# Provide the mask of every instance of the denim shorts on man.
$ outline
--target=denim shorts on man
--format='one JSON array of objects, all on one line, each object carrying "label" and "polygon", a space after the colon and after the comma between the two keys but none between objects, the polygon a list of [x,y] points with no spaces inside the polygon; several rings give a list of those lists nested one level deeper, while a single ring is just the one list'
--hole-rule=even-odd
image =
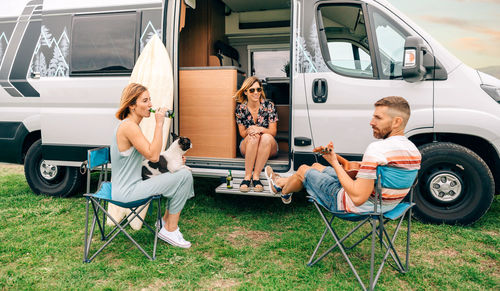
[{"label": "denim shorts on man", "polygon": [[310,195],[317,199],[322,204],[327,207],[331,211],[337,211],[337,196],[338,192],[342,189],[342,186],[335,171],[332,167],[326,167],[322,172],[312,168],[307,171],[305,175],[303,184],[309,195]]}]

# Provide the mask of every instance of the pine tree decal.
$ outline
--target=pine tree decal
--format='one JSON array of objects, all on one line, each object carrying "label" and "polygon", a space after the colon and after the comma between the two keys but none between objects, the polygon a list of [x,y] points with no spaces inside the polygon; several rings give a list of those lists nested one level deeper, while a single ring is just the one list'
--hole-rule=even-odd
[{"label": "pine tree decal", "polygon": [[312,57],[312,62],[318,73],[319,72],[325,72],[329,71],[329,70],[322,56],[320,45],[320,41],[318,35],[317,29],[316,22],[313,21],[310,29],[309,42],[310,46],[313,46],[311,47]]},{"label": "pine tree decal", "polygon": [[45,56],[42,51],[37,55],[38,59],[38,71],[40,74],[40,76],[47,76],[47,65]]},{"label": "pine tree decal", "polygon": [[41,38],[40,40],[41,44],[39,45],[43,46],[46,46],[51,47],[52,39],[52,35],[49,30],[45,25],[42,25],[41,28]]},{"label": "pine tree decal", "polygon": [[3,58],[3,44],[0,38],[0,65],[1,65]]}]

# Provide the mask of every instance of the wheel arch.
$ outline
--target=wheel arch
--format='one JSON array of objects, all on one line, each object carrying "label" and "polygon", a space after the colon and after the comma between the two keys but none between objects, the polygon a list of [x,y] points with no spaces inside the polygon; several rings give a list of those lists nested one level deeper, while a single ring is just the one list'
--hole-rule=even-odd
[{"label": "wheel arch", "polygon": [[25,155],[26,157],[27,152],[33,143],[34,144],[37,140],[41,139],[41,132],[40,130],[36,130],[27,134],[23,141],[21,155],[20,159],[20,163],[24,163]]},{"label": "wheel arch", "polygon": [[478,136],[465,134],[449,133],[421,133],[409,137],[410,140],[418,147],[425,144],[435,142],[449,142],[457,144],[467,148],[478,154],[488,166],[494,178],[496,194],[500,196],[500,153],[498,153],[492,144],[488,141]]}]

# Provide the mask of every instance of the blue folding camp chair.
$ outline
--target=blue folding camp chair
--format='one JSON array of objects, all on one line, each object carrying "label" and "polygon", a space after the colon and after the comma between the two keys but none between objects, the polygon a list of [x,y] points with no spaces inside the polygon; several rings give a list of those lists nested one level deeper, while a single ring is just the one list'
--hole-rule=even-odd
[{"label": "blue folding camp chair", "polygon": [[[112,200],[111,193],[111,182],[108,181],[108,165],[110,162],[109,147],[103,147],[94,149],[88,151],[87,160],[82,167],[88,171],[87,180],[87,193],[83,195],[86,199],[86,218],[84,244],[84,262],[89,263],[121,232],[150,260],[156,259],[156,249],[159,229],[161,228],[161,199],[161,195],[152,196],[145,199],[125,203]],[[148,254],[130,235],[124,228],[135,218],[140,219],[143,223],[154,235],[154,242],[152,255]],[[151,202],[158,201],[157,218],[155,224],[155,229],[145,222],[138,214]],[[131,211],[126,218],[118,222],[106,211],[107,203],[111,203],[121,207],[130,209]],[[105,243],[89,258],[89,254],[96,223],[100,231],[101,239]],[[99,169],[99,179],[97,191],[94,193],[90,193],[90,176],[91,170]],[[105,227],[105,219],[111,219],[116,226],[106,234]],[[90,208],[91,204],[93,213],[92,224],[89,232],[89,214]],[[102,211],[102,220],[99,216]]]},{"label": "blue folding camp chair", "polygon": [[[401,273],[409,272],[410,235],[411,229],[411,216],[412,208],[415,204],[413,201],[413,190],[417,182],[417,170],[408,170],[394,167],[384,166],[378,166],[375,192],[374,207],[373,212],[369,212],[357,214],[340,211],[331,211],[320,201],[308,195],[309,201],[313,202],[321,217],[326,226],[322,235],[307,265],[311,266],[322,260],[325,256],[338,247],[350,267],[363,290],[367,289],[360,277],[356,269],[349,258],[346,252],[354,248],[371,235],[372,239],[371,245],[369,290],[373,290],[378,280],[385,263],[390,254],[396,266],[389,263],[392,267]],[[401,202],[393,209],[384,213],[381,211],[382,207],[382,195],[381,188],[402,189],[410,188],[409,195],[409,200],[405,200]],[[394,246],[395,240],[406,214],[407,214],[406,255],[405,263],[403,264]],[[347,221],[358,222],[358,224],[341,239],[332,226],[335,217]],[[371,224],[371,230],[355,243],[347,247],[343,242],[368,222]],[[328,231],[333,237],[336,243],[332,246],[321,255],[316,258],[316,255]],[[377,238],[380,243],[380,248],[385,252],[375,276],[374,270],[375,256],[375,245]],[[384,226],[387,222],[399,220],[399,221],[391,237]],[[331,219],[327,219],[324,210],[332,215]]]}]

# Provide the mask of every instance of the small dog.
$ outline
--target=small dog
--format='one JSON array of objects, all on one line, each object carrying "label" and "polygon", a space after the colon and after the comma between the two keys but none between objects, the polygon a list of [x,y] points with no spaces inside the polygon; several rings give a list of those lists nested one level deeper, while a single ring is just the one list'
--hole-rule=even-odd
[{"label": "small dog", "polygon": [[181,136],[177,136],[175,133],[171,133],[173,141],[169,148],[165,151],[160,154],[159,161],[154,163],[145,159],[142,164],[142,179],[145,180],[162,173],[169,172],[173,173],[183,168],[191,169],[183,163],[183,156],[192,146],[190,139],[186,137]]}]

